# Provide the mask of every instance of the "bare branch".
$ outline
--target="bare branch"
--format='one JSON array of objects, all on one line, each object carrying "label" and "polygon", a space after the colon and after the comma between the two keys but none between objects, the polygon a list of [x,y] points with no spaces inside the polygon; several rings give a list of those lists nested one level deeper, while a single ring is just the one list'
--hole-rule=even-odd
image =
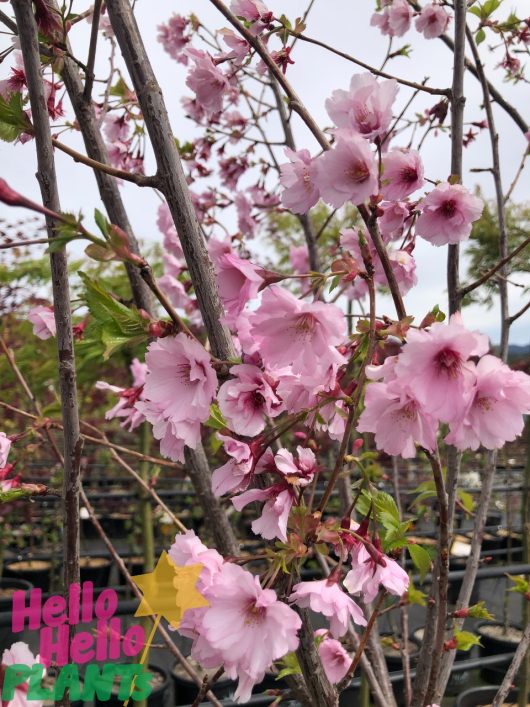
[{"label": "bare branch", "polygon": [[158,187],[158,180],[157,176],[145,176],[140,174],[129,172],[95,160],[79,152],[54,138],[51,141],[53,146],[72,157],[75,161],[86,165],[94,169],[105,173],[113,177],[130,182],[142,187]]},{"label": "bare branch", "polygon": [[97,45],[99,29],[99,23],[101,10],[102,0],[95,0],[92,18],[92,23],[90,40],[88,57],[86,67],[86,77],[84,91],[84,97],[86,101],[90,101],[94,78],[94,69]]},{"label": "bare branch", "polygon": [[463,297],[482,285],[506,265],[511,260],[526,248],[530,243],[530,237],[528,237],[516,248],[504,258],[498,261],[495,266],[494,266],[487,271],[478,279],[468,285],[461,288],[460,291],[460,296]]},{"label": "bare branch", "polygon": [[492,703],[492,707],[502,707],[513,683],[516,675],[530,645],[530,623],[528,623],[525,628],[523,635],[517,647],[511,663],[500,687]]},{"label": "bare branch", "polygon": [[[72,327],[67,258],[64,248],[50,254],[55,319],[56,323],[61,403],[64,432],[64,466],[63,499],[64,549],[64,574],[65,590],[67,595],[71,584],[79,582],[79,510],[80,460],[82,445],[79,427],[75,360]],[[15,13],[29,94],[36,146],[38,167],[37,176],[44,206],[55,212],[60,212],[60,202],[56,179],[51,135],[45,93],[41,72],[37,27],[35,22],[31,0],[13,0],[12,5]],[[48,238],[52,239],[56,236],[54,219],[47,217]]]},{"label": "bare branch", "polygon": [[318,46],[365,69],[371,73],[377,76],[388,79],[393,79],[404,86],[433,95],[443,95],[451,99],[452,93],[450,88],[440,89],[442,88],[433,88],[428,86],[423,83],[418,83],[397,77],[384,71],[379,70],[360,60],[325,43],[292,30],[288,30],[290,35],[305,42]]}]

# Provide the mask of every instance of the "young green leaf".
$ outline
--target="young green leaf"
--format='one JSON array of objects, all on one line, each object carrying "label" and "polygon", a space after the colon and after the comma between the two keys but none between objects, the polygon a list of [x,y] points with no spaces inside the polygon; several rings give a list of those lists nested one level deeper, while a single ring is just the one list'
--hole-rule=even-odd
[{"label": "young green leaf", "polygon": [[424,578],[431,568],[431,558],[429,554],[422,546],[415,544],[411,544],[406,546],[415,567],[417,568],[420,574],[420,579],[423,583]]}]

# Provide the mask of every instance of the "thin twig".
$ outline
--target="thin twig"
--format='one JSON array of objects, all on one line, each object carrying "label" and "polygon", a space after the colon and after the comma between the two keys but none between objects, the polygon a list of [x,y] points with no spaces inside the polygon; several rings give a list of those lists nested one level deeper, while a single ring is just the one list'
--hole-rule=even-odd
[{"label": "thin twig", "polygon": [[526,248],[530,243],[530,237],[528,237],[516,248],[505,257],[498,261],[495,266],[494,266],[484,273],[480,278],[469,284],[460,288],[460,293],[463,298],[465,296],[483,284],[500,270],[511,260]]},{"label": "thin twig", "polygon": [[94,169],[105,173],[116,178],[133,183],[141,187],[153,187],[155,188],[159,186],[159,181],[157,176],[146,176],[139,174],[126,171],[97,161],[79,152],[54,138],[52,138],[52,142],[53,146],[73,158],[75,162],[79,162]]},{"label": "thin twig", "polygon": [[92,23],[90,40],[88,57],[86,67],[86,77],[84,91],[84,98],[88,103],[91,99],[91,95],[94,79],[94,69],[97,45],[99,29],[99,22],[102,4],[102,0],[95,0],[92,19]]},{"label": "thin twig", "polygon": [[383,78],[396,80],[399,83],[417,91],[422,91],[434,95],[443,95],[450,98],[452,94],[450,88],[440,89],[442,88],[433,88],[428,86],[423,83],[418,83],[401,78],[375,68],[364,62],[321,41],[307,36],[289,29],[290,35],[305,42],[318,46],[336,55],[365,69],[375,75]]},{"label": "thin twig", "polygon": [[492,703],[492,707],[502,707],[513,683],[516,675],[530,645],[530,623],[528,623],[525,628],[523,635],[518,645],[510,665],[505,675],[502,683]]}]

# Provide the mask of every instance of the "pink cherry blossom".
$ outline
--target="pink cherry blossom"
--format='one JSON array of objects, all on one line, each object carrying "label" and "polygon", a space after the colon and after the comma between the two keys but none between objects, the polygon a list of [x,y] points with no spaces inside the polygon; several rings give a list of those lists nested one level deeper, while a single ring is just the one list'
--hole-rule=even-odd
[{"label": "pink cherry blossom", "polygon": [[343,206],[347,201],[359,205],[378,191],[377,165],[373,154],[368,143],[359,135],[350,131],[337,131],[337,141],[334,147],[315,160],[316,170],[316,183],[323,199],[336,208]]},{"label": "pink cherry blossom", "polygon": [[127,140],[130,131],[130,127],[126,115],[120,116],[117,117],[109,113],[105,117],[103,124],[103,129],[106,137],[110,144],[118,141],[122,142]]},{"label": "pink cherry blossom", "polygon": [[161,24],[157,27],[158,31],[157,39],[162,45],[165,51],[174,59],[183,64],[187,64],[188,58],[183,51],[191,40],[191,35],[185,34],[189,24],[189,20],[177,14],[173,14],[166,23]]},{"label": "pink cherry blossom", "polygon": [[350,129],[369,139],[373,139],[384,136],[388,131],[392,117],[392,105],[395,99],[398,89],[397,81],[393,79],[378,81],[369,73],[354,75],[351,80],[349,91],[335,90],[330,98],[326,100],[326,109],[331,119],[338,128]]},{"label": "pink cherry blossom", "polygon": [[[415,258],[406,250],[394,250],[388,249],[388,256],[401,293],[405,294],[417,283]],[[349,252],[360,266],[361,271],[365,269],[364,262],[359,241],[359,233],[357,229],[344,229],[340,235],[340,245]],[[371,241],[367,242],[367,248],[370,255],[374,271],[373,276],[375,283],[382,286],[388,286],[387,278],[381,261]],[[356,278],[347,292],[348,296],[359,300],[367,294],[368,288],[366,281],[361,278]]]},{"label": "pink cherry blossom", "polygon": [[282,448],[274,455],[274,462],[277,470],[285,476],[291,485],[307,486],[312,481],[317,469],[316,457],[311,449],[297,446],[296,450],[297,454],[296,460],[290,451]]},{"label": "pink cherry blossom", "polygon": [[191,69],[186,80],[186,84],[190,89],[194,91],[196,99],[209,116],[219,113],[223,107],[223,97],[230,87],[228,79],[222,71],[218,69],[210,55],[202,51],[189,48],[186,52],[187,56],[195,62],[195,66]]},{"label": "pink cherry blossom", "polygon": [[427,39],[437,38],[446,31],[450,20],[450,16],[442,6],[435,4],[427,4],[422,9],[415,22],[416,30],[423,33],[424,37]]},{"label": "pink cherry blossom", "polygon": [[317,417],[316,429],[325,431],[331,439],[341,441],[344,433],[347,414],[342,400],[335,400],[319,408],[319,421]]},{"label": "pink cherry blossom", "polygon": [[33,334],[42,340],[44,340],[56,336],[56,326],[53,308],[39,305],[31,309],[28,314],[28,319],[33,325]]},{"label": "pink cherry blossom", "polygon": [[168,296],[174,307],[178,309],[188,309],[191,303],[191,299],[186,290],[183,283],[175,277],[169,274],[165,274],[160,278],[158,278],[157,283],[160,287]]},{"label": "pink cherry blossom", "polygon": [[237,209],[238,223],[238,227],[241,232],[249,238],[253,237],[257,224],[256,220],[251,216],[252,210],[252,203],[243,193],[239,192],[234,196],[234,203]]},{"label": "pink cherry blossom", "polygon": [[286,147],[285,153],[290,162],[281,165],[280,183],[284,188],[281,197],[283,205],[296,213],[307,213],[311,207],[317,203],[320,197],[320,193],[316,183],[317,176],[315,164],[312,160],[309,151],[305,149],[296,152]]},{"label": "pink cherry blossom", "polygon": [[7,436],[5,432],[0,432],[0,468],[6,467],[9,452],[11,447],[12,442]]},{"label": "pink cherry blossom", "polygon": [[[404,295],[413,287],[417,284],[416,267],[416,263],[414,257],[406,250],[389,250],[388,257],[393,269],[400,292]],[[381,284],[386,286],[386,276],[383,271],[381,275]]]},{"label": "pink cherry blossom", "polygon": [[383,181],[381,191],[384,198],[391,201],[402,200],[424,185],[423,173],[423,164],[420,156],[418,152],[414,150],[393,149],[383,156]]},{"label": "pink cherry blossom", "polygon": [[413,13],[412,7],[410,5],[406,0],[393,0],[392,4],[388,8],[388,23],[391,36],[401,37],[407,32],[411,24]]},{"label": "pink cherry blossom", "polygon": [[231,51],[225,56],[235,61],[238,65],[244,61],[249,51],[249,44],[241,37],[231,30],[225,28],[220,30],[219,34],[221,35],[223,40],[227,45]]},{"label": "pink cherry blossom", "polygon": [[454,314],[448,324],[435,322],[429,330],[409,330],[407,337],[407,342],[395,365],[395,373],[402,386],[406,387],[426,412],[445,422],[450,422],[460,418],[474,385],[475,375],[472,364],[468,363],[468,357],[485,354],[488,349],[487,337],[468,330],[464,327],[460,314]]},{"label": "pink cherry blossom", "polygon": [[385,242],[402,238],[404,230],[404,225],[410,214],[408,205],[405,202],[398,201],[394,202],[384,202],[378,206],[383,212],[379,219],[379,225],[381,233]]},{"label": "pink cherry blossom", "polygon": [[[23,665],[32,666],[37,663],[41,662],[39,656],[35,657],[26,643],[21,642],[17,642],[4,650],[2,656],[0,663],[0,667],[6,667],[14,665]],[[34,700],[28,701],[27,697],[28,689],[28,681],[19,685],[15,688],[13,700],[1,703],[7,707],[42,707],[44,701],[40,700]]]},{"label": "pink cherry blossom", "polygon": [[288,600],[303,608],[310,608],[314,611],[322,614],[330,620],[330,632],[336,639],[347,632],[350,618],[356,625],[366,626],[367,622],[361,609],[340,587],[337,579],[331,576],[327,579],[302,582],[295,585]]},{"label": "pink cherry blossom", "polygon": [[177,566],[183,566],[199,564],[204,565],[197,584],[198,590],[202,593],[213,584],[221,569],[224,563],[223,557],[214,549],[207,548],[197,536],[193,530],[188,530],[187,532],[176,535],[174,543],[170,547],[168,554],[169,556]]},{"label": "pink cherry blossom", "polygon": [[499,449],[508,441],[513,441],[522,433],[524,425],[523,415],[530,414],[530,376],[520,371],[513,371],[495,356],[486,355],[479,360],[475,370],[476,381],[462,419],[450,425],[450,432],[445,440],[462,450],[467,449],[476,450],[481,444],[488,449]]},{"label": "pink cherry blossom", "polygon": [[223,159],[219,159],[219,163],[221,181],[223,185],[230,189],[235,190],[239,181],[240,177],[244,174],[248,167],[248,161],[246,156],[230,156]]},{"label": "pink cherry blossom", "polygon": [[375,599],[381,584],[391,594],[401,597],[409,586],[409,578],[406,572],[393,560],[382,553],[377,563],[369,553],[364,544],[360,543],[351,551],[352,568],[345,577],[344,584],[351,594],[363,594],[364,602],[369,603]]},{"label": "pink cherry blossom", "polygon": [[164,273],[173,277],[178,278],[185,269],[185,264],[181,260],[170,253],[166,252],[162,256],[164,268]]},{"label": "pink cherry blossom", "polygon": [[248,301],[256,297],[263,278],[258,274],[259,269],[249,261],[242,258],[235,253],[228,242],[223,242],[212,239],[209,243],[209,249],[216,272],[220,296],[227,315],[228,322],[232,326]]},{"label": "pink cherry blossom", "polygon": [[129,388],[123,388],[109,384],[103,381],[97,381],[95,387],[99,390],[108,390],[119,395],[119,400],[117,404],[105,413],[105,419],[110,420],[116,418],[123,418],[121,426],[132,431],[145,421],[145,417],[135,406],[136,402],[143,399],[143,390],[147,369],[146,364],[141,362],[135,357],[130,367],[131,372],[133,376],[133,385]]},{"label": "pink cherry blossom", "polygon": [[135,403],[136,409],[144,415],[146,420],[152,424],[152,430],[154,438],[160,441],[160,451],[162,455],[174,461],[184,462],[184,447],[196,448],[201,438],[201,428],[199,420],[181,420],[177,423],[168,418],[164,405],[145,400]]},{"label": "pink cherry blossom", "polygon": [[343,647],[340,642],[333,638],[329,637],[328,632],[324,629],[319,629],[314,635],[325,635],[318,645],[318,652],[326,675],[331,683],[336,684],[340,682],[345,676],[352,662],[352,658]]},{"label": "pink cherry blossom", "polygon": [[259,351],[264,362],[272,369],[292,365],[293,373],[313,373],[334,364],[340,364],[344,359],[334,348],[343,342],[346,332],[345,319],[341,310],[334,305],[321,302],[304,303],[286,290],[278,286],[271,286],[264,291],[261,305],[252,318],[251,334],[259,343]]},{"label": "pink cherry blossom", "polygon": [[282,412],[283,407],[282,402],[275,393],[276,384],[270,376],[260,370],[257,366],[246,364],[232,366],[230,373],[235,377],[223,383],[219,390],[218,399],[220,410],[232,430],[238,434],[248,436],[254,436],[260,433],[265,427],[266,417],[273,418]]},{"label": "pink cherry blossom", "polygon": [[269,540],[277,538],[284,542],[287,542],[287,523],[294,500],[292,490],[283,484],[278,484],[265,489],[252,489],[244,492],[237,496],[232,498],[232,502],[237,511],[241,511],[248,504],[255,501],[265,501],[261,516],[252,522],[252,531]]},{"label": "pink cherry blossom", "polygon": [[293,270],[296,274],[303,274],[308,273],[310,268],[309,263],[309,256],[307,246],[303,245],[299,246],[290,246],[289,256]]},{"label": "pink cherry blossom", "polygon": [[20,474],[13,476],[9,476],[14,470],[16,464],[9,463],[2,467],[0,465],[0,491],[6,492],[12,489],[20,486]]},{"label": "pink cherry blossom", "polygon": [[301,619],[292,609],[278,599],[274,590],[261,588],[258,578],[235,564],[225,563],[220,572],[216,581],[208,592],[209,607],[203,617],[202,628],[206,641],[221,657],[229,677],[239,677],[239,684],[234,697],[243,703],[250,698],[252,687],[263,679],[266,671],[274,661],[297,649],[298,643],[297,633],[301,626]]},{"label": "pink cherry blossom", "polygon": [[160,231],[164,236],[163,244],[165,251],[179,260],[183,258],[183,251],[169,208],[166,203],[162,203],[158,208],[157,221],[157,225]]},{"label": "pink cherry blossom", "polygon": [[456,184],[442,183],[426,196],[420,205],[421,213],[416,224],[416,233],[434,245],[439,246],[458,243],[469,238],[473,222],[480,218],[483,208],[483,201],[478,197],[473,195],[462,185]]},{"label": "pink cherry blossom", "polygon": [[229,455],[230,459],[222,466],[214,470],[212,477],[212,488],[216,496],[220,496],[233,491],[241,491],[247,488],[252,478],[254,470],[254,459],[250,447],[245,443],[229,436],[218,434],[218,438],[223,442],[225,452]]},{"label": "pink cherry blossom", "polygon": [[365,397],[365,408],[359,419],[357,427],[358,432],[370,432],[375,434],[375,441],[377,448],[393,456],[401,456],[405,458],[414,458],[416,454],[416,443],[429,450],[434,450],[436,442],[437,422],[432,416],[424,411],[417,401],[404,390],[395,381],[388,384],[382,383],[372,383],[367,386]]},{"label": "pink cherry blossom", "polygon": [[259,34],[269,25],[273,18],[273,14],[269,10],[260,0],[233,0],[231,4],[231,9],[234,14],[239,17],[243,17],[246,21],[252,23],[249,29],[254,36]]},{"label": "pink cherry blossom", "polygon": [[284,404],[287,412],[292,413],[300,412],[315,405],[318,401],[318,394],[330,391],[335,387],[337,370],[339,362],[334,362],[325,369],[318,369],[318,377],[313,370],[305,374],[293,374],[290,369],[286,369],[279,372],[277,377],[279,382],[277,392]]},{"label": "pink cherry blossom", "polygon": [[371,15],[370,25],[375,27],[379,27],[381,34],[385,36],[393,36],[393,32],[390,26],[389,17],[389,13],[388,8],[384,8],[383,12],[376,12]]},{"label": "pink cherry blossom", "polygon": [[210,361],[210,356],[199,342],[183,333],[174,336],[159,339],[149,345],[146,355],[147,372],[144,389],[145,399],[164,405],[167,416],[176,421],[199,418],[208,418],[209,408],[217,387],[217,378]]}]

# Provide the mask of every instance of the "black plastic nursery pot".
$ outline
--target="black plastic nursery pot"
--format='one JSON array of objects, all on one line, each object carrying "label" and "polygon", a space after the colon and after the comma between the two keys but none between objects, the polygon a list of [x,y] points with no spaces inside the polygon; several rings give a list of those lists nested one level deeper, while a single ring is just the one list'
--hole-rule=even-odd
[{"label": "black plastic nursery pot", "polygon": [[[397,637],[395,643],[390,644],[384,640],[387,636],[383,633],[380,638],[383,639],[383,652],[386,664],[390,672],[394,672],[403,670],[403,665],[400,645],[401,641],[401,637]],[[408,643],[408,648],[410,664],[412,666],[416,665],[420,649],[420,642],[414,637],[410,637]]]},{"label": "black plastic nursery pot", "polygon": [[[173,680],[176,705],[187,705],[193,703],[198,693],[199,689],[194,681],[191,680],[186,672],[178,662],[173,667],[171,674]],[[224,675],[214,683],[211,689],[215,696],[220,700],[231,700],[235,692],[237,685],[237,681],[229,678]],[[272,690],[287,689],[288,686],[286,680],[277,680],[273,673],[266,673],[264,679],[253,687],[253,695],[258,695],[263,693],[268,690]],[[207,673],[210,679],[218,671],[214,669],[206,671],[199,666],[193,659],[188,658],[194,668],[202,680]]]},{"label": "black plastic nursery pot", "polygon": [[[196,684],[189,676],[178,661],[173,667],[171,671],[171,676],[174,687],[175,705],[185,705],[192,704],[197,696],[199,689]],[[211,689],[214,694],[219,700],[228,699],[232,697],[235,691],[237,683],[224,675],[212,685]],[[192,659],[188,658],[194,668],[202,680],[207,673],[209,678],[213,677],[217,671],[216,669],[205,671]]]},{"label": "black plastic nursery pot", "polygon": [[[477,687],[466,691],[459,696],[456,702],[456,707],[490,707],[498,691],[499,687]],[[511,690],[508,694],[504,701],[504,705],[517,707],[518,695],[518,690]]]},{"label": "black plastic nursery pot", "polygon": [[[523,631],[518,626],[508,626],[507,631],[502,623],[496,622],[482,622],[476,626],[476,631],[480,637],[481,643],[482,644],[479,648],[481,656],[486,656],[497,655],[505,653],[514,653],[523,635]],[[484,681],[494,684],[500,684],[511,661],[507,661],[499,665],[483,667],[480,674]],[[518,677],[517,675],[513,683],[517,684]]]},{"label": "black plastic nursery pot", "polygon": [[[473,676],[471,671],[467,670],[452,672],[451,674],[446,689],[446,695],[451,696],[455,696],[461,694],[470,683]],[[468,651],[456,650],[455,662],[464,661],[471,659],[476,655],[474,647]],[[424,628],[422,627],[415,630],[412,635],[412,639],[419,641],[420,645],[422,641],[424,632]]]},{"label": "black plastic nursery pot", "polygon": [[50,576],[52,567],[52,563],[48,560],[38,559],[29,559],[25,560],[19,560],[6,563],[4,570],[4,575],[6,578],[11,577],[27,581],[34,587],[42,589],[44,593],[49,591],[50,583]]},{"label": "black plastic nursery pot", "polygon": [[[30,582],[20,579],[5,577],[0,580],[0,616],[4,614],[11,614],[12,610],[12,596],[15,591],[23,590],[27,593],[34,587]],[[9,648],[13,643],[20,639],[20,634],[13,634],[9,625],[4,626],[0,626],[0,655],[5,648]]]},{"label": "black plastic nursery pot", "polygon": [[112,564],[110,559],[95,557],[81,557],[79,562],[80,566],[80,577],[81,583],[88,581],[93,583],[94,587],[107,587],[109,583],[110,573]]},{"label": "black plastic nursery pot", "polygon": [[[169,675],[166,670],[158,666],[149,665],[148,669],[154,676],[152,680],[153,684],[153,689],[147,700],[148,707],[165,707],[167,700],[167,694],[171,687]],[[111,696],[109,700],[102,701],[97,698],[94,701],[95,707],[123,707],[123,700],[118,700],[119,684],[116,684],[113,688]]]}]

